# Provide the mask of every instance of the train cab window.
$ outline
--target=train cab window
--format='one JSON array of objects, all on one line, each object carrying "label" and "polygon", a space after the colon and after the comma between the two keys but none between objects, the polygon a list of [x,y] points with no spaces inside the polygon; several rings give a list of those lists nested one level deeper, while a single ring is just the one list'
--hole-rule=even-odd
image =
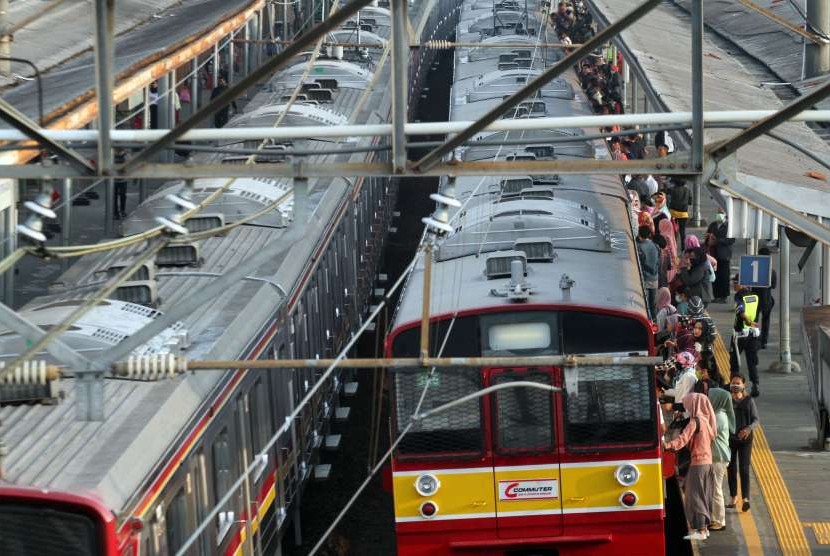
[{"label": "train cab window", "polygon": [[523,356],[552,355],[560,353],[558,325],[557,314],[548,312],[532,311],[520,313],[498,313],[481,315],[481,355],[486,356]]},{"label": "train cab window", "polygon": [[103,535],[102,523],[81,508],[68,505],[42,504],[28,502],[11,497],[0,501],[0,554],[69,554],[85,556],[100,554]]},{"label": "train cab window", "polygon": [[[480,455],[483,449],[482,424],[482,409],[480,399],[474,399],[422,420],[411,429],[398,446],[401,457],[463,457]],[[479,369],[440,368],[430,375],[422,369],[404,369],[393,373],[398,434],[408,425],[410,416],[414,413],[423,392],[427,389],[420,412],[427,411],[477,391],[482,387],[481,373]]]},{"label": "train cab window", "polygon": [[175,554],[184,543],[186,539],[188,529],[187,500],[185,494],[184,488],[180,488],[172,500],[167,508],[165,517],[166,527],[166,531],[167,549],[170,554]]},{"label": "train cab window", "polygon": [[647,352],[649,345],[647,327],[641,322],[632,318],[605,314],[598,314],[582,312],[562,312],[563,343],[565,354],[617,353]]},{"label": "train cab window", "polygon": [[646,367],[618,366],[596,367],[582,366],[564,369],[565,399],[565,442],[570,450],[630,449],[653,447],[657,437],[652,375]]},{"label": "train cab window", "polygon": [[[553,393],[537,389],[517,387],[497,391],[493,397],[493,409],[495,417],[495,448],[502,455],[549,452],[553,449]],[[492,383],[496,385],[520,381],[527,381],[551,385],[551,375],[531,370],[526,372],[514,372],[508,371],[495,376]]]}]

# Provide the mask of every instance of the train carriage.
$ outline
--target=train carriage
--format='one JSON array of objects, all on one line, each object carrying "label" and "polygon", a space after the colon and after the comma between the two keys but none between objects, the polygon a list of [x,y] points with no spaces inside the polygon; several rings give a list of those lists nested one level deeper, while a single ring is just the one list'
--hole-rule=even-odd
[{"label": "train carriage", "polygon": [[[402,438],[393,456],[392,477],[399,554],[561,555],[598,553],[657,554],[664,553],[664,499],[654,378],[649,366],[583,366],[405,369],[390,371],[393,440],[411,424],[410,417],[490,386],[528,380],[561,388],[557,393],[518,388],[497,391],[417,422]],[[430,279],[430,355],[447,357],[517,357],[541,355],[650,355],[654,351],[626,194],[616,176],[520,176],[478,178],[460,177],[442,186],[463,205],[450,211],[453,231],[435,240]],[[497,6],[464,2],[457,30],[459,42],[511,43],[511,48],[457,48],[451,103],[451,119],[465,121],[478,118],[557,59],[558,53],[538,46],[536,33],[526,33],[538,18],[521,28]],[[484,133],[455,154],[466,160],[563,160],[609,156],[603,144],[582,139],[582,130],[548,130]],[[389,357],[419,357],[425,262],[423,253],[401,296],[386,349]],[[506,112],[504,118],[575,115],[591,111],[573,78],[567,77],[551,81],[533,98]]]},{"label": "train carriage", "polygon": [[[293,422],[289,432],[267,451],[265,445],[320,376],[310,368],[278,372],[239,369],[182,375],[170,380],[103,380],[103,421],[77,420],[85,386],[69,373],[14,385],[0,383],[0,436],[6,449],[0,455],[0,534],[3,554],[174,554],[248,467],[253,469],[243,487],[231,497],[187,552],[191,554],[269,553],[278,549],[288,525],[298,524],[302,489],[317,470],[322,444],[340,405],[348,375],[334,374]],[[139,349],[136,354],[176,353],[221,359],[334,357],[361,323],[370,302],[382,244],[392,216],[396,182],[380,178],[309,179],[309,222],[304,239]],[[281,179],[239,179],[186,225],[195,239],[165,250],[138,270],[129,281],[60,336],[62,342],[90,357],[109,349],[163,314],[180,297],[194,292],[264,247],[284,240],[293,212],[293,184]],[[376,48],[329,49],[305,72],[307,56],[300,56],[272,79],[228,126],[271,125],[280,116],[283,126],[359,124],[390,116],[389,64],[382,69],[371,92],[367,91],[382,51]],[[60,322],[142,251],[140,245],[80,258],[49,291],[21,308],[24,317],[46,329]],[[367,147],[367,152],[330,153],[338,145],[310,138],[293,144],[267,145],[261,160],[283,161],[285,149],[308,150],[307,163],[383,160],[387,154],[368,139],[348,140],[348,147]],[[146,200],[121,226],[125,236],[156,227],[155,217],[174,209],[166,196],[179,193],[182,184],[170,184]],[[412,9],[422,22],[423,40],[443,39],[452,27],[455,13],[448,0],[440,0],[430,14]],[[373,6],[361,12],[360,33],[369,45],[384,45],[389,31],[389,9]],[[1,357],[8,362],[27,347],[22,337],[6,329],[0,333]],[[436,53],[427,49],[412,56],[413,83],[418,83]],[[193,200],[199,202],[227,183],[220,179],[195,180]],[[231,153],[206,157],[225,164],[242,164],[247,155]],[[358,29],[348,23],[331,37],[348,42]],[[257,145],[225,142],[224,147],[248,149]],[[285,106],[297,86],[301,88],[292,108]],[[53,360],[44,352],[36,369]],[[355,110],[363,94],[369,94],[360,111]]]}]

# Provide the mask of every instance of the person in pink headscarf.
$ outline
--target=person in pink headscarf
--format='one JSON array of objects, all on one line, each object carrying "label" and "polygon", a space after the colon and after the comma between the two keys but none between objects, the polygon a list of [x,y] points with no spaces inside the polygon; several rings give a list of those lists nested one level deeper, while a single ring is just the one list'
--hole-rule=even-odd
[{"label": "person in pink headscarf", "polygon": [[689,534],[685,539],[703,540],[709,537],[708,528],[711,522],[711,510],[714,491],[714,475],[712,469],[712,443],[717,434],[717,425],[715,413],[707,395],[691,393],[682,398],[683,406],[690,418],[688,423],[677,437],[670,441],[664,441],[664,448],[676,451],[688,445],[691,453],[691,464],[684,483],[685,497],[685,512],[689,525]]},{"label": "person in pink headscarf", "polygon": [[655,224],[657,229],[657,233],[665,239],[665,245],[661,249],[661,262],[662,268],[665,272],[666,283],[659,286],[668,286],[672,281],[677,273],[678,263],[678,254],[674,231],[671,221],[658,213],[654,219]]},{"label": "person in pink headscarf", "polygon": [[674,332],[678,321],[678,314],[676,308],[671,304],[672,298],[670,290],[666,287],[658,288],[655,304],[655,316],[654,320],[657,326],[657,333],[666,331],[670,332]]}]

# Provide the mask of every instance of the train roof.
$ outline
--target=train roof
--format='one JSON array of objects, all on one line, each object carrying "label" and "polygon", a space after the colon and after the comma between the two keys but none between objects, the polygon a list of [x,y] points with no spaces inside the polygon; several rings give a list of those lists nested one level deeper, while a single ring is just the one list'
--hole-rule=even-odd
[{"label": "train roof", "polygon": [[[526,304],[588,307],[620,311],[644,317],[646,309],[634,239],[631,216],[625,191],[617,176],[589,175],[457,177],[454,181],[455,195],[463,207],[449,210],[454,231],[436,241],[431,282],[431,314],[450,314],[519,305],[507,295],[510,260],[525,260],[526,281],[532,290]],[[476,120],[561,57],[559,52],[538,47],[536,36],[514,33],[515,29],[493,29],[502,25],[494,16],[491,8],[464,6],[458,27],[459,41],[510,44],[527,45],[509,49],[457,48],[449,118],[456,121]],[[457,149],[455,156],[464,160],[560,160],[609,157],[604,143],[582,139],[583,130],[554,130],[487,132],[475,136],[482,143]],[[537,96],[519,105],[518,117],[562,116],[589,114],[591,109],[572,73],[548,83]],[[422,255],[406,286],[396,312],[396,326],[421,319],[424,263]],[[502,145],[498,143],[528,139],[528,145]],[[514,109],[504,117],[517,117]]]},{"label": "train roof", "polygon": [[[116,514],[129,509],[134,497],[204,405],[233,374],[225,371],[207,371],[158,382],[146,382],[106,379],[103,384],[104,422],[76,420],[77,381],[70,375],[60,379],[61,399],[54,405],[0,405],[0,435],[8,450],[3,469],[5,481],[46,489],[96,494]],[[207,228],[231,224],[273,205],[275,211],[224,233],[194,242],[187,264],[150,264],[141,271],[150,275],[140,304],[110,299],[98,305],[59,338],[70,347],[93,357],[96,351],[105,351],[156,318],[180,298],[190,295],[273,242],[280,241],[292,216],[293,198],[290,182],[283,179],[252,178],[235,180],[230,189],[200,212]],[[341,206],[349,200],[355,181],[345,178],[309,179],[309,210],[312,216],[304,239],[192,313],[135,353],[168,353],[186,347],[187,356],[233,359],[250,354],[256,357],[256,341],[273,322],[274,315],[296,289],[314,252]],[[105,280],[144,250],[145,243],[81,258],[63,274],[47,295],[36,298],[21,309],[21,314],[47,329],[63,320],[72,310],[95,294]],[[311,68],[344,72],[361,78],[364,88],[353,87],[344,79],[331,89],[331,98],[320,101],[299,99],[280,125],[339,125],[352,117],[356,123],[367,122],[378,111],[389,110],[388,66],[383,69],[378,86],[357,115],[352,114],[364,92],[368,70],[338,59],[317,60]],[[155,226],[154,217],[174,208],[166,196],[181,189],[182,183],[169,183],[150,197],[122,224],[124,233],[134,234]],[[284,101],[274,102],[281,90],[263,89],[231,125],[272,125],[276,115],[284,111]],[[16,333],[0,330],[0,357],[8,361],[22,351],[25,342]],[[227,179],[205,179],[193,182],[196,202],[227,183]],[[325,154],[305,157],[311,163],[318,161],[356,162],[365,158],[364,154]],[[309,140],[275,148],[332,149],[333,143]],[[297,84],[295,64],[275,76],[271,83]],[[196,155],[201,160],[241,163],[246,156],[222,155]],[[314,71],[314,79],[330,78],[332,74]],[[371,48],[369,56],[379,58],[380,50]],[[372,138],[354,139],[367,146]],[[277,149],[262,158],[280,156]],[[38,357],[54,361],[45,352]]]}]

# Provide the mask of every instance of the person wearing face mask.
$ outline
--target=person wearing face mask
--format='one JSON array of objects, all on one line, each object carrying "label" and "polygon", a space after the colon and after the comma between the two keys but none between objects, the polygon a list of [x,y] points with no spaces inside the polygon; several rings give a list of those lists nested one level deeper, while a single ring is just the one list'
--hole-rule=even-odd
[{"label": "person wearing face mask", "polygon": [[730,460],[727,470],[727,474],[731,499],[726,508],[735,508],[738,500],[737,492],[738,476],[740,476],[741,491],[743,500],[742,505],[742,511],[747,512],[750,508],[750,487],[749,472],[751,464],[751,458],[753,438],[753,432],[759,423],[759,418],[757,408],[753,398],[747,395],[745,388],[745,382],[742,376],[736,375],[731,378],[730,387],[735,418],[735,433],[730,435]]},{"label": "person wearing face mask", "polygon": [[712,466],[714,478],[714,490],[712,502],[711,524],[708,531],[721,531],[726,529],[725,508],[725,502],[723,492],[723,481],[726,475],[731,456],[729,441],[730,434],[735,434],[735,416],[730,393],[720,388],[711,388],[707,394],[715,412],[717,427],[717,434],[712,444]]},{"label": "person wearing face mask", "polygon": [[730,295],[730,268],[732,253],[732,249],[735,239],[726,237],[728,229],[725,212],[719,208],[715,221],[708,228],[705,237],[706,251],[717,260],[716,275],[713,287],[714,303],[725,303]]}]

